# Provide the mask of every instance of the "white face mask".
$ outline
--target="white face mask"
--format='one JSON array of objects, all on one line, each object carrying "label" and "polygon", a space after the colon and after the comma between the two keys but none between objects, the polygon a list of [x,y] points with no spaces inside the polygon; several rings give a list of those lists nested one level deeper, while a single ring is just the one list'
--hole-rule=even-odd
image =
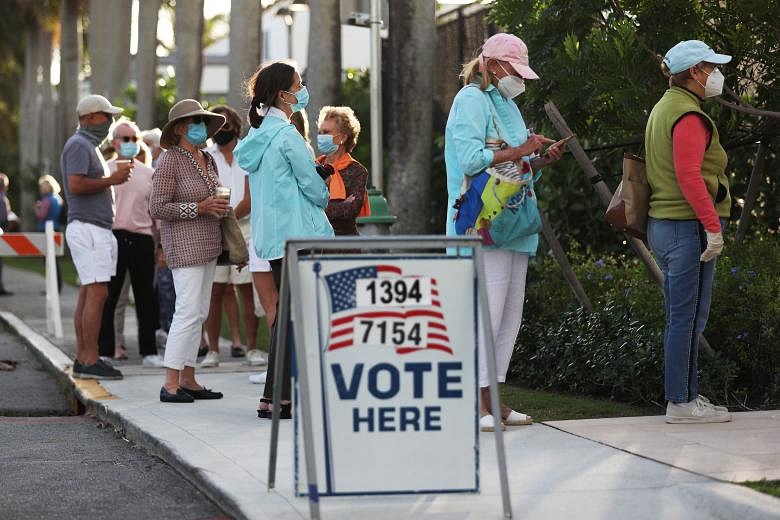
[{"label": "white face mask", "polygon": [[703,86],[705,90],[704,97],[707,98],[718,96],[722,94],[725,79],[724,75],[720,72],[718,68],[714,68],[711,73],[708,74],[708,78],[704,86],[697,81],[699,85]]},{"label": "white face mask", "polygon": [[498,64],[507,75],[499,79],[498,82],[497,88],[503,97],[507,99],[512,99],[525,92],[525,84],[523,79],[513,75],[509,74],[503,66],[504,65]]}]

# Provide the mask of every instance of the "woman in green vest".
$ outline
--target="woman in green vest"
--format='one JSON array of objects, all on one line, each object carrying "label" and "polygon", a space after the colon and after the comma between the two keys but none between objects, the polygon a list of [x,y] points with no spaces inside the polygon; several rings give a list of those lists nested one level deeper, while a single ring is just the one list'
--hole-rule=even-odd
[{"label": "woman in green vest", "polygon": [[716,53],[701,40],[682,41],[668,51],[663,60],[662,69],[669,78],[670,87],[651,111],[646,129],[646,169],[651,191],[647,238],[665,277],[664,286],[666,321],[664,340],[665,370],[666,423],[702,423],[731,421],[727,408],[712,405],[707,398],[698,394],[697,381],[699,338],[705,328],[711,303],[716,258],[723,250],[723,235],[731,205],[728,180],[725,174],[727,158],[714,123],[700,106],[704,99],[721,94],[724,78],[716,65],[728,63],[732,57]]}]

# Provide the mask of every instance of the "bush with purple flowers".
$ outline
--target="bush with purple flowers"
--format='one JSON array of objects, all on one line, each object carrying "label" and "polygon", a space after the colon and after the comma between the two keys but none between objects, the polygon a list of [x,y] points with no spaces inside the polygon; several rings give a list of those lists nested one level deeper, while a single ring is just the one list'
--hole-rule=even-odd
[{"label": "bush with purple flowers", "polygon": [[[553,258],[540,256],[531,261],[523,322],[510,369],[510,377],[531,387],[560,389],[573,392],[637,402],[663,403],[663,332],[665,319],[662,293],[652,280],[644,267],[630,252],[621,256],[594,256],[576,248],[569,259],[596,311],[588,314],[580,308]],[[751,408],[780,408],[780,241],[773,235],[763,238],[753,238],[738,248],[728,246],[718,261],[712,306],[705,334],[715,354],[700,353],[699,391],[718,403]]]}]

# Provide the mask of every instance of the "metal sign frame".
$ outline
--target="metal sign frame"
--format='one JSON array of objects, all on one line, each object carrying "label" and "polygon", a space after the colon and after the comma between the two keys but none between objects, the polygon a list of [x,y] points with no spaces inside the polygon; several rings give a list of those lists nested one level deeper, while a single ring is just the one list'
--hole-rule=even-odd
[{"label": "metal sign frame", "polygon": [[[274,395],[281,396],[283,380],[282,367],[287,345],[287,333],[291,318],[295,337],[300,338],[295,344],[296,367],[299,387],[299,406],[303,419],[303,435],[310,516],[312,520],[320,520],[320,499],[315,455],[308,373],[303,336],[303,319],[301,306],[291,306],[293,294],[299,297],[301,292],[300,281],[294,276],[290,276],[292,266],[298,264],[299,250],[328,251],[350,249],[368,249],[375,253],[392,253],[395,257],[398,251],[420,251],[435,252],[438,257],[444,249],[454,250],[457,256],[473,259],[478,305],[482,324],[488,372],[490,379],[491,409],[494,417],[501,417],[497,381],[497,372],[487,297],[484,284],[484,262],[480,239],[468,237],[416,236],[398,236],[394,237],[343,237],[324,239],[301,239],[287,240],[286,253],[283,265],[277,321],[277,343],[271,347],[276,349],[276,362],[274,376]],[[507,474],[503,429],[497,426],[494,430],[503,507],[503,518],[512,518],[512,513]],[[268,481],[268,491],[275,487],[278,440],[279,436],[280,406],[279,398],[273,401]]]}]

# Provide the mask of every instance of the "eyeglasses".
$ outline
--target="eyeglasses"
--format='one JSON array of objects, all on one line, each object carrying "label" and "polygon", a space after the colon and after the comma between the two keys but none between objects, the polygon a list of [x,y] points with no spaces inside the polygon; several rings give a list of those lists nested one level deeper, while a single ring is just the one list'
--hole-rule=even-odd
[{"label": "eyeglasses", "polygon": [[194,116],[191,118],[192,120],[191,122],[194,124],[207,123],[207,118],[204,116],[197,115],[199,116]]},{"label": "eyeglasses", "polygon": [[134,136],[120,136],[116,138],[121,141],[126,143],[129,142],[136,142],[138,141],[138,137]]}]

